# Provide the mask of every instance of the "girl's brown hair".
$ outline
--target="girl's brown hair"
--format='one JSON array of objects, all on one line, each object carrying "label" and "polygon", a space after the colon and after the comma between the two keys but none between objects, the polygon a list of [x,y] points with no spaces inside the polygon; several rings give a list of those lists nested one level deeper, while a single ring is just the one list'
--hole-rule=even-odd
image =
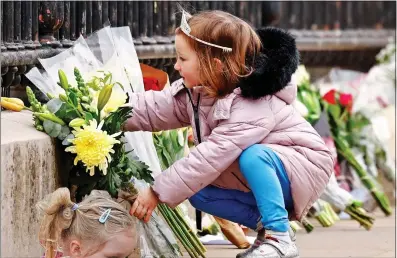
[{"label": "girl's brown hair", "polygon": [[[134,230],[135,226],[135,222],[126,209],[120,204],[112,200],[108,192],[95,190],[80,203],[76,206],[71,200],[70,196],[70,192],[68,188],[60,188],[49,195],[42,201],[37,204],[39,211],[44,214],[39,232],[39,238],[40,244],[46,249],[45,258],[54,258],[60,244],[69,240],[73,237],[81,241],[86,243],[91,241],[99,244],[104,243],[112,236],[126,230]],[[111,209],[110,215],[104,224],[100,223],[99,219],[106,209]]]},{"label": "girl's brown hair", "polygon": [[[184,36],[190,46],[194,49],[197,54],[199,62],[199,76],[201,85],[205,87],[209,95],[213,97],[222,97],[232,92],[235,88],[241,77],[246,77],[252,73],[254,60],[261,47],[261,40],[249,24],[237,17],[225,12],[216,10],[210,11],[203,11],[188,18],[188,23],[191,29],[191,35],[204,41],[226,47],[232,48],[232,52],[225,52],[221,49],[201,43],[185,35],[180,28],[176,28],[176,34]],[[215,57],[223,63],[221,69],[214,60]]]}]

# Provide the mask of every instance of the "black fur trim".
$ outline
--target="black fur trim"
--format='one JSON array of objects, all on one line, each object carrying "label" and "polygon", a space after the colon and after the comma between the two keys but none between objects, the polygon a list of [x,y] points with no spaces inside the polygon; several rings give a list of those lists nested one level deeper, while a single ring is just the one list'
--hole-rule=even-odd
[{"label": "black fur trim", "polygon": [[283,89],[290,81],[292,75],[296,70],[299,64],[299,52],[296,46],[295,39],[287,32],[277,28],[268,27],[259,29],[256,31],[262,42],[263,47],[259,55],[255,59],[254,68],[254,72],[249,76],[241,79],[237,87],[240,87],[243,96],[249,98],[257,99],[265,96],[272,95]]}]

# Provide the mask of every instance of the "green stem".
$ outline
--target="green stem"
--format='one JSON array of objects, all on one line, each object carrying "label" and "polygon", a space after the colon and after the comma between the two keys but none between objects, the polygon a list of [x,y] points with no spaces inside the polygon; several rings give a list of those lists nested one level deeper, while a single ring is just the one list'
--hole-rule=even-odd
[{"label": "green stem", "polygon": [[167,222],[174,230],[173,230],[176,235],[184,247],[191,257],[199,257],[197,253],[195,252],[194,251],[192,247],[184,236],[181,230],[175,222],[172,217],[169,213],[169,211],[165,208],[163,204],[158,205],[158,206]]},{"label": "green stem", "polygon": [[[165,213],[163,206],[162,208],[162,204],[159,204],[157,207],[160,212],[172,231],[174,235],[175,236],[179,239],[182,245],[186,248],[183,242],[179,233],[175,228],[168,217],[166,211]],[[179,251],[181,255],[183,255],[180,249]]]},{"label": "green stem", "polygon": [[359,224],[363,226],[366,230],[370,230],[372,227],[373,223],[375,220],[376,219],[369,215],[368,214],[361,206],[354,202],[353,203],[347,206],[345,210],[345,212],[349,214],[352,218],[353,219],[359,222]]},{"label": "green stem", "polygon": [[302,219],[302,224],[304,227],[307,233],[309,233],[313,231],[314,227],[309,221],[307,218],[303,218],[305,219]]},{"label": "green stem", "polygon": [[178,229],[185,239],[194,254],[198,257],[203,255],[199,247],[195,245],[194,240],[191,238],[189,233],[183,225],[178,219],[176,214],[174,213],[172,209],[165,205],[165,208],[172,220],[175,224]]},{"label": "green stem", "polygon": [[55,115],[51,113],[42,113],[36,112],[33,114],[39,118],[44,121],[45,120],[49,120],[55,123],[57,123],[61,125],[66,125],[64,121]]},{"label": "green stem", "polygon": [[182,245],[186,248],[184,243],[178,231],[176,230],[171,222],[171,221],[164,209],[161,203],[157,207],[160,212],[174,234],[180,241]]},{"label": "green stem", "polygon": [[323,227],[329,227],[333,225],[333,223],[329,218],[329,217],[325,212],[321,211],[319,215],[316,216],[316,217],[320,223]]},{"label": "green stem", "polygon": [[342,140],[335,136],[334,139],[338,152],[355,170],[360,179],[366,188],[369,190],[379,206],[386,216],[388,216],[392,213],[388,198],[383,192],[378,190],[375,185],[372,179],[368,176],[366,172],[354,157],[353,153],[351,151]]},{"label": "green stem", "polygon": [[176,210],[176,213],[180,219],[185,225],[188,230],[197,244],[199,245],[201,250],[204,252],[206,252],[207,251],[205,247],[201,242],[197,236],[191,228],[189,224],[185,221],[183,214],[183,212],[180,207],[176,207],[175,212]]},{"label": "green stem", "polygon": [[177,218],[177,220],[181,222],[181,227],[183,231],[184,229],[186,236],[187,234],[188,238],[192,244],[199,253],[200,255],[204,257],[204,252],[206,251],[204,247],[197,237],[195,235],[190,227],[184,219],[181,213],[180,215],[180,212],[182,211],[178,211],[177,208],[173,210],[171,208],[170,211],[174,213]]}]

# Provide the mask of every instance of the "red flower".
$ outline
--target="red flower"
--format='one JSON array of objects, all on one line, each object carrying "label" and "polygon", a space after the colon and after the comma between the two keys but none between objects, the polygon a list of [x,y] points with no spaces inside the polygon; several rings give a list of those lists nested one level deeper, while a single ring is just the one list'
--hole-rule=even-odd
[{"label": "red flower", "polygon": [[351,107],[353,103],[353,96],[351,94],[347,94],[341,93],[340,96],[339,100],[341,105],[347,107]]},{"label": "red flower", "polygon": [[160,91],[160,88],[158,79],[150,77],[144,77],[143,79],[144,83],[144,87],[145,91],[153,90],[154,91]]},{"label": "red flower", "polygon": [[[345,93],[340,93],[339,91],[339,102],[341,106],[345,107],[350,111],[351,111],[353,103],[353,97],[351,94]],[[335,96],[337,92],[335,89],[331,89],[333,90],[328,91],[323,97],[324,100],[330,104],[336,104],[336,100]]]},{"label": "red flower", "polygon": [[329,91],[323,96],[323,99],[330,104],[336,104],[335,95],[336,91],[337,90],[333,89]]}]

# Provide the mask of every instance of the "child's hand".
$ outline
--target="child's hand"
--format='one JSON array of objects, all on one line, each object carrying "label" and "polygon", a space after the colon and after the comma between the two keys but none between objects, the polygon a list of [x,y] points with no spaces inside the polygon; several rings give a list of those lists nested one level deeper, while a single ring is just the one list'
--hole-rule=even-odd
[{"label": "child's hand", "polygon": [[133,215],[139,219],[143,219],[146,223],[150,220],[152,212],[156,208],[158,203],[159,203],[159,200],[157,196],[154,192],[151,187],[146,188],[140,191],[137,198],[131,208],[130,213],[132,215]]}]

